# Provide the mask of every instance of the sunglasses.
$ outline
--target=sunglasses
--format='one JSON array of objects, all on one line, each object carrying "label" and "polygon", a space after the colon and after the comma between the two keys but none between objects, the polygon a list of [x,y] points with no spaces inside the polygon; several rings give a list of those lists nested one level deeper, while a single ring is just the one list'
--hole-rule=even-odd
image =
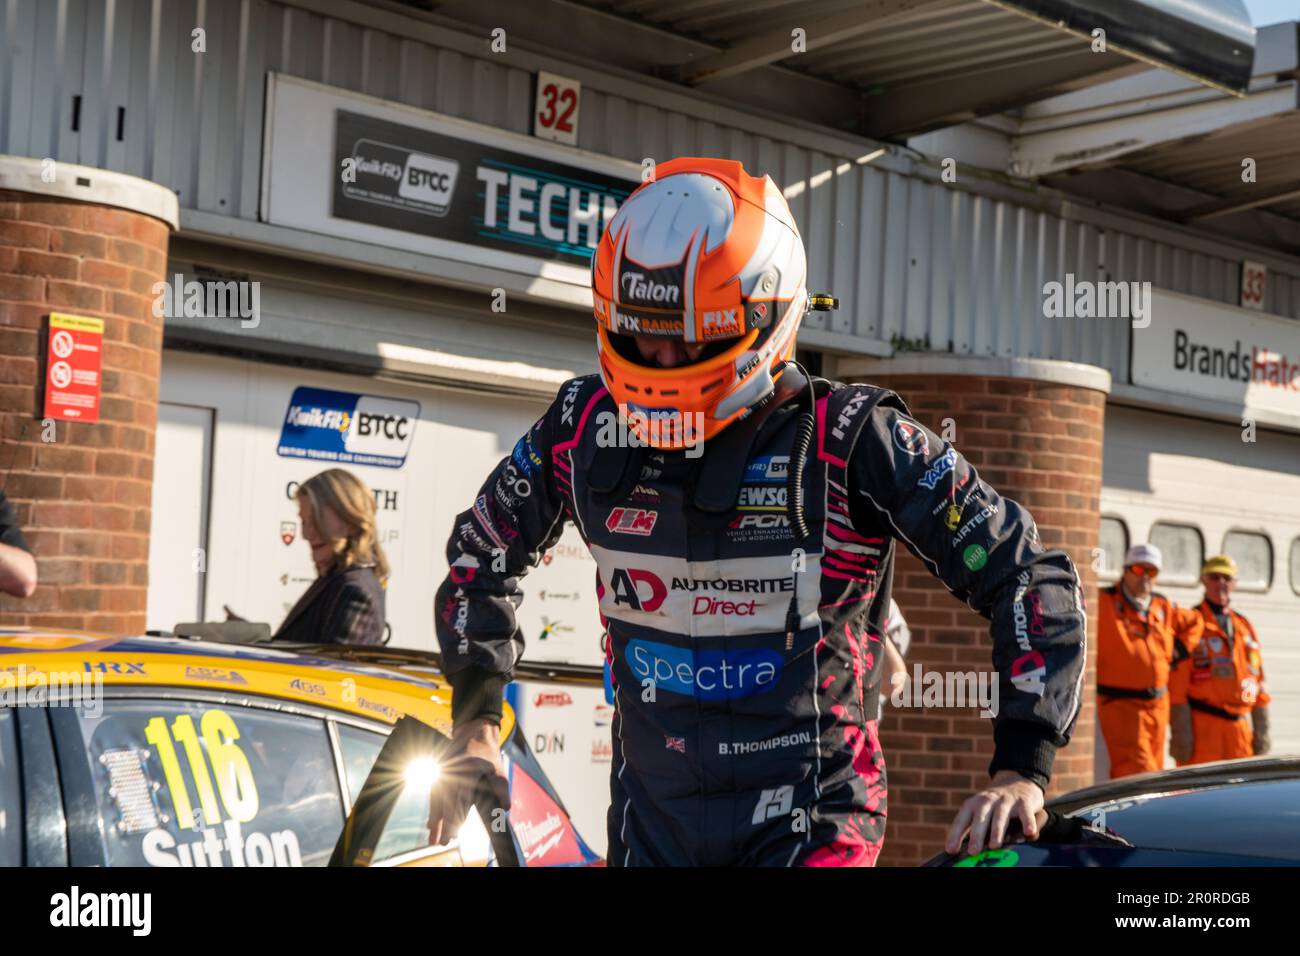
[{"label": "sunglasses", "polygon": [[1149,577],[1154,579],[1158,576],[1159,571],[1153,567],[1142,565],[1129,565],[1127,571],[1141,577]]},{"label": "sunglasses", "polygon": [[1206,578],[1211,581],[1218,582],[1230,583],[1235,580],[1235,576],[1218,573],[1207,573]]}]

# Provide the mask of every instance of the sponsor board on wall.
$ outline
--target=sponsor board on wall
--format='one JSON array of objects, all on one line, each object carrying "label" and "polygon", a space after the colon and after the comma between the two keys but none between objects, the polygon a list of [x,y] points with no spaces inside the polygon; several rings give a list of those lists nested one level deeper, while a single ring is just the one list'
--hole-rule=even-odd
[{"label": "sponsor board on wall", "polygon": [[277,452],[282,457],[311,459],[323,462],[402,468],[413,438],[420,411],[419,402],[303,386],[299,386],[293,393],[283,420]]},{"label": "sponsor board on wall", "polygon": [[[323,470],[340,467],[364,481],[374,497],[378,538],[393,570],[384,596],[392,646],[434,650],[434,592],[446,572],[445,549],[457,515],[472,506],[480,484],[545,407],[538,402],[450,391],[435,394],[417,387],[321,371],[290,369],[220,357],[185,355],[171,357],[172,370],[163,380],[166,401],[211,408],[215,429],[210,515],[205,594],[209,620],[220,620],[223,604],[250,620],[268,623],[274,630],[316,577],[295,496],[299,484]],[[526,639],[525,659],[600,666],[603,656],[595,579],[597,567],[571,525],[521,581],[524,598],[517,617]],[[410,441],[403,452],[395,425],[392,449],[379,457],[404,458],[401,466],[351,464],[280,454],[284,419],[304,388],[356,398],[374,390],[386,402],[407,403],[419,419],[402,431]]]},{"label": "sponsor board on wall", "polygon": [[332,217],[438,238],[585,265],[605,225],[636,183],[580,169],[520,151],[502,149],[433,129],[393,123],[341,108],[335,111],[335,168],[353,163],[355,182],[339,177],[333,185]]},{"label": "sponsor board on wall", "polygon": [[596,563],[574,528],[568,527],[555,546],[544,554],[536,568],[532,568],[520,584],[525,598],[515,614],[525,637],[525,660],[601,666],[604,658],[601,642],[603,632],[600,624],[596,591]]},{"label": "sponsor board on wall", "polygon": [[605,823],[610,799],[609,780],[612,751],[612,707],[604,703],[601,689],[582,686],[564,687],[548,683],[519,681],[509,686],[507,696],[525,733],[529,747],[560,795],[579,833],[592,849],[603,855],[606,847]]},{"label": "sponsor board on wall", "polygon": [[[248,579],[252,600],[234,610],[266,617],[268,606],[273,629],[317,576],[302,531],[295,494],[300,483],[328,468],[342,467],[364,481],[374,497],[378,538],[391,564],[391,577],[386,591],[387,619],[392,628],[392,646],[435,648],[431,593],[441,580],[441,573],[430,573],[427,560],[444,548],[458,512],[473,505],[470,492],[444,497],[432,468],[440,450],[434,442],[436,426],[419,418],[426,412],[414,397],[369,395],[344,387],[324,387],[333,377],[290,382],[266,396],[281,417],[264,447],[266,456],[257,470],[259,495],[267,495],[270,509],[258,539],[265,545],[251,551]],[[520,583],[525,596],[516,617],[525,636],[525,660],[600,666],[603,656],[595,583],[596,564],[571,526]],[[498,458],[496,454],[462,464],[472,475],[465,488],[486,477]],[[366,435],[359,435],[364,416],[370,416]]]},{"label": "sponsor board on wall", "polygon": [[[604,226],[642,178],[639,165],[495,128],[274,73],[268,81],[268,132],[264,157],[263,218],[272,223],[567,283],[573,288],[555,296],[573,302],[589,294],[589,261]],[[537,287],[535,294],[549,296],[547,288]]]},{"label": "sponsor board on wall", "polygon": [[1130,356],[1130,376],[1133,384],[1194,397],[1212,399],[1240,405],[1247,409],[1300,416],[1300,323],[1254,311],[1156,289],[1152,291],[1151,324],[1147,328],[1133,329]]},{"label": "sponsor board on wall", "polygon": [[419,586],[420,573],[407,562],[405,546],[412,515],[408,487],[411,470],[407,463],[420,430],[421,404],[413,398],[368,395],[361,392],[281,380],[266,380],[261,407],[266,407],[265,436],[258,444],[252,514],[248,517],[253,537],[240,551],[247,563],[246,592],[234,610],[269,622],[274,630],[317,576],[301,524],[296,493],[303,482],[326,469],[342,468],[366,484],[375,502],[376,536],[390,563],[390,576],[385,592],[387,622],[392,626],[393,645],[420,646],[432,631],[432,615],[422,609],[417,616],[407,610],[411,588]]}]

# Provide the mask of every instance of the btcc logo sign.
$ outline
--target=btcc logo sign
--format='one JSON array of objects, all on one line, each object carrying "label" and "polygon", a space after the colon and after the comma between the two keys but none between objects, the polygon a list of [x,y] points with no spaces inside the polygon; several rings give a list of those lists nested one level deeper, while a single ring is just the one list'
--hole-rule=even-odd
[{"label": "btcc logo sign", "polygon": [[410,419],[404,416],[369,413],[362,413],[357,420],[357,434],[362,437],[368,437],[372,435],[381,435],[386,438],[405,441],[410,423]]},{"label": "btcc logo sign", "polygon": [[404,464],[420,413],[419,402],[300,386],[293,393],[284,420],[277,452],[280,456],[346,464],[399,468]]},{"label": "btcc logo sign", "polygon": [[398,193],[403,199],[413,199],[427,204],[435,215],[445,215],[450,205],[456,182],[459,168],[457,163],[434,156],[411,152],[407,158],[404,174]]},{"label": "btcc logo sign", "polygon": [[744,478],[746,482],[759,483],[781,483],[787,480],[789,469],[789,455],[766,455],[755,458],[747,466]]},{"label": "btcc logo sign", "polygon": [[344,182],[343,193],[349,198],[440,218],[446,216],[451,206],[459,174],[459,162],[362,137],[355,143],[351,156],[354,166],[355,182]]}]

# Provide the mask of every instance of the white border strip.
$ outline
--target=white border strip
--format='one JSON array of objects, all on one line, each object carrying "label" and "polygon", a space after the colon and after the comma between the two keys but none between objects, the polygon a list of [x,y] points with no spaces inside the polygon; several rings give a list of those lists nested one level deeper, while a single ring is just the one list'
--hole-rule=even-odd
[{"label": "white border strip", "polygon": [[846,380],[884,375],[948,375],[1019,379],[1026,379],[1090,389],[1109,394],[1112,388],[1112,377],[1109,371],[1092,365],[1048,359],[957,355],[950,353],[914,353],[879,360],[839,359],[838,378]]},{"label": "white border strip", "polygon": [[0,188],[115,207],[146,215],[164,222],[173,232],[179,228],[179,208],[176,194],[165,187],[153,182],[125,174],[63,162],[54,163],[54,181],[46,181],[41,175],[48,160],[0,154]]}]

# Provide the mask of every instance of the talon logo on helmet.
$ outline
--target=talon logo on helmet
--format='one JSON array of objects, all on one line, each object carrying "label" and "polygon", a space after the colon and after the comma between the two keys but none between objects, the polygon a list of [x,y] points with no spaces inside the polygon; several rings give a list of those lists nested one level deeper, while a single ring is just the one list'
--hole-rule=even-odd
[{"label": "talon logo on helmet", "polygon": [[[680,282],[658,281],[652,276],[648,277],[643,273],[638,271],[627,271],[621,275],[621,300],[624,304],[648,306],[677,306],[680,302]],[[660,270],[664,272],[676,271],[680,277],[680,266],[673,270]]]}]

